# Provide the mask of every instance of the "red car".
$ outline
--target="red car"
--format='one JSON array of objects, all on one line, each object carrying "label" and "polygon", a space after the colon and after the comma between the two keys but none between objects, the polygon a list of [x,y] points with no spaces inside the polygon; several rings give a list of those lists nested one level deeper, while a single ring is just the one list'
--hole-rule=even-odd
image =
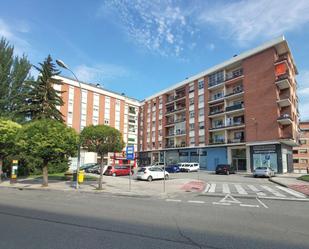
[{"label": "red car", "polygon": [[[108,166],[107,171],[106,169],[105,175],[114,176],[122,176],[129,175],[130,173],[130,166],[125,166],[117,165],[115,166]],[[132,170],[132,176],[134,173],[133,168]]]}]

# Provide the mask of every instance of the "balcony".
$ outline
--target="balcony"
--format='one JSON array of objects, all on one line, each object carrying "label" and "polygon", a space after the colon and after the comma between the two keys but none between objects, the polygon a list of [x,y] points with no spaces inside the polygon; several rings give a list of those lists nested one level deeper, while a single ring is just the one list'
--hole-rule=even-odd
[{"label": "balcony", "polygon": [[242,69],[238,69],[231,72],[226,73],[225,76],[225,81],[229,81],[233,79],[237,78],[243,75],[243,69],[241,68]]},{"label": "balcony", "polygon": [[278,76],[275,82],[278,87],[280,90],[287,89],[291,87],[290,78],[288,74],[286,74]]},{"label": "balcony", "polygon": [[236,138],[232,139],[228,139],[227,143],[228,141],[228,144],[240,143],[244,143],[245,142],[244,138]]},{"label": "balcony", "polygon": [[181,130],[180,129],[176,130],[177,131],[173,134],[176,136],[179,136],[186,135],[186,130]]},{"label": "balcony", "polygon": [[209,103],[213,103],[221,101],[223,101],[225,96],[223,94],[221,95],[217,95],[216,97],[216,95],[211,98],[208,102]]},{"label": "balcony", "polygon": [[225,144],[225,139],[224,138],[218,139],[210,138],[209,140],[209,144],[212,145],[221,144]]},{"label": "balcony", "polygon": [[242,87],[240,88],[235,89],[233,92],[232,92],[225,95],[225,99],[226,98],[234,97],[236,95],[237,96],[243,93],[244,93],[244,91]]},{"label": "balcony", "polygon": [[180,123],[186,121],[186,117],[181,117],[176,119],[175,118],[174,123]]},{"label": "balcony", "polygon": [[165,148],[174,148],[175,146],[175,144],[171,143],[169,143],[165,145]]},{"label": "balcony", "polygon": [[176,144],[175,148],[176,146],[176,148],[185,147],[187,146],[185,142],[183,142],[179,144]]},{"label": "balcony", "polygon": [[178,100],[183,98],[187,95],[184,93],[179,93],[175,95],[174,100]]},{"label": "balcony", "polygon": [[292,120],[290,115],[288,114],[284,114],[282,115],[277,119],[278,123],[280,123],[282,125],[288,125],[292,124],[293,121]]},{"label": "balcony", "polygon": [[291,105],[291,101],[289,97],[287,97],[283,96],[282,99],[277,100],[278,105],[281,107],[286,107]]},{"label": "balcony", "polygon": [[244,104],[243,103],[239,103],[241,104],[238,104],[226,107],[225,111],[227,112],[243,109],[244,108]]}]

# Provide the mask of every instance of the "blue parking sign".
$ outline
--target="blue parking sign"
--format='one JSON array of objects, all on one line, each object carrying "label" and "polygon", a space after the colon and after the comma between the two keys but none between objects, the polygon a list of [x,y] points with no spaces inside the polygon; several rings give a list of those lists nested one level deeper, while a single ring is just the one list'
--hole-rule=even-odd
[{"label": "blue parking sign", "polygon": [[126,149],[126,159],[129,160],[134,160],[134,146],[127,146]]}]

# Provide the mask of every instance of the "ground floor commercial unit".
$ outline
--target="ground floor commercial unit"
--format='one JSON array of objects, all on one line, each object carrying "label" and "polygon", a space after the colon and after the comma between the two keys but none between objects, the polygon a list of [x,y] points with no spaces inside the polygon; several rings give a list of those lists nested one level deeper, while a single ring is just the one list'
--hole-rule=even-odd
[{"label": "ground floor commercial unit", "polygon": [[257,143],[255,144],[246,144],[231,146],[211,146],[187,148],[177,148],[161,150],[140,152],[138,157],[140,165],[150,165],[156,162],[164,163],[168,165],[183,162],[199,162],[201,170],[214,171],[218,164],[230,164],[235,168],[237,172],[251,172],[256,168],[260,166],[267,166],[273,168],[278,173],[284,173],[291,172],[293,168],[292,147],[282,143]]}]

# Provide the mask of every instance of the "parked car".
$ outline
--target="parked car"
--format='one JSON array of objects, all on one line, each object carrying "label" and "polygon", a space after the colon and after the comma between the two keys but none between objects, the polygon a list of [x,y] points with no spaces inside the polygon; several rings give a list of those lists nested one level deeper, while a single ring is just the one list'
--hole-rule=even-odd
[{"label": "parked car", "polygon": [[200,168],[199,163],[180,163],[179,165],[180,171],[185,172],[192,172],[196,171],[197,172]]},{"label": "parked car", "polygon": [[85,170],[86,172],[86,169],[93,167],[97,165],[97,163],[86,163],[88,164],[84,164],[80,166],[80,170]]},{"label": "parked car", "polygon": [[216,174],[224,174],[228,175],[231,174],[235,174],[235,171],[234,167],[230,166],[232,165],[226,164],[218,164],[215,171]]},{"label": "parked car", "polygon": [[153,180],[158,179],[164,179],[164,176],[166,180],[169,179],[169,173],[161,168],[156,166],[150,166],[146,167],[143,167],[137,170],[137,179],[142,180],[146,180],[150,182]]},{"label": "parked car", "polygon": [[177,164],[173,165],[169,165],[165,167],[165,170],[170,173],[176,173],[180,172],[180,168],[179,165],[175,165]]},{"label": "parked car", "polygon": [[100,172],[100,166],[101,165],[97,164],[91,167],[86,169],[85,172],[88,173],[99,174]]},{"label": "parked car", "polygon": [[275,173],[273,169],[269,167],[258,167],[254,170],[253,175],[255,177],[269,177],[269,178],[275,175]]},{"label": "parked car", "polygon": [[[105,170],[105,175],[114,176],[122,176],[129,175],[130,173],[130,166],[118,165],[114,165],[116,166],[108,166],[106,172]],[[134,174],[133,167],[131,172],[132,176]]]}]

